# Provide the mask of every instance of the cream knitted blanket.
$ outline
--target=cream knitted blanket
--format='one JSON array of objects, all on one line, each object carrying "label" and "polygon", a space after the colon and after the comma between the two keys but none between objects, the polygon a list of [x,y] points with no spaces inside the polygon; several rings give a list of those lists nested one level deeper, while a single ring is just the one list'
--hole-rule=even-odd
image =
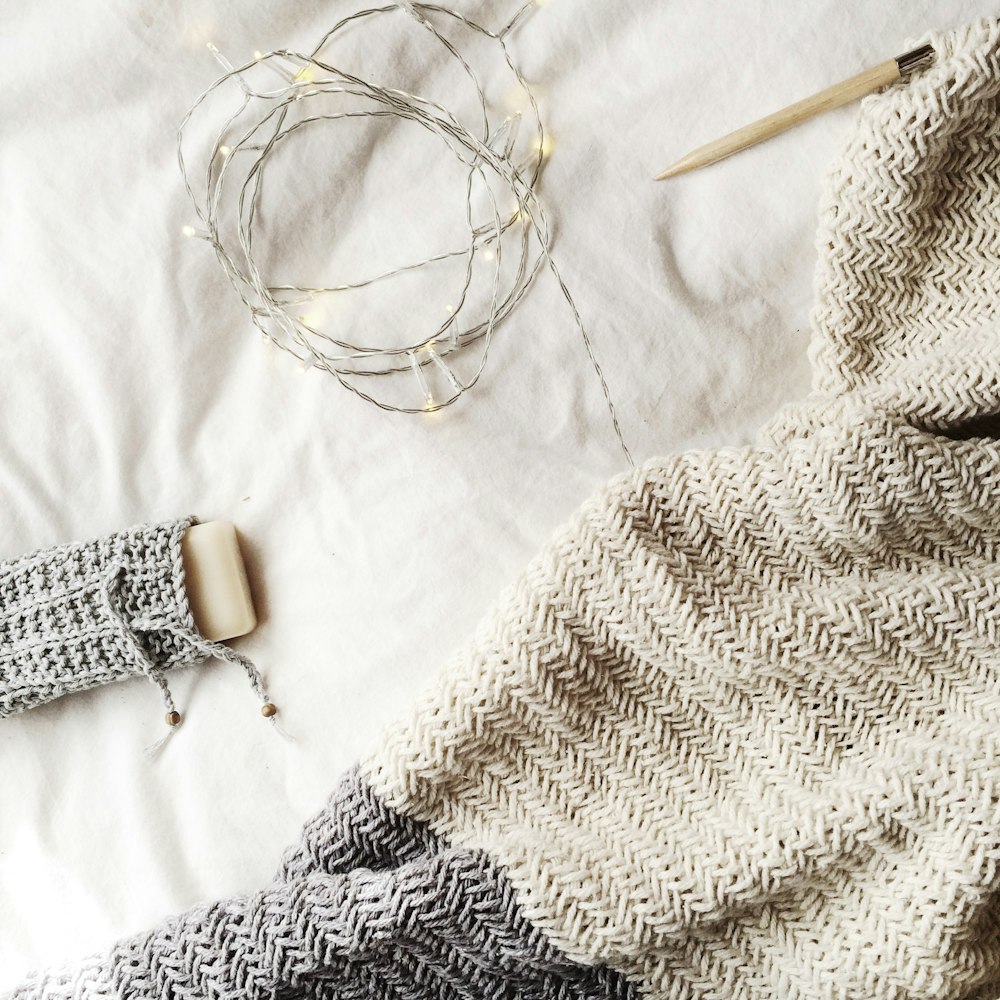
[{"label": "cream knitted blanket", "polygon": [[530,997],[787,998],[1000,998],[1000,565],[1000,445],[988,434],[1000,409],[1000,24],[990,20],[930,41],[939,53],[934,65],[866,102],[823,196],[813,340],[814,392],[771,424],[757,446],[661,458],[614,482],[582,509],[506,595],[475,641],[455,658],[442,683],[342,786],[287,857],[274,883],[255,896],[199,908],[74,970],[39,976],[13,996],[151,998]]}]

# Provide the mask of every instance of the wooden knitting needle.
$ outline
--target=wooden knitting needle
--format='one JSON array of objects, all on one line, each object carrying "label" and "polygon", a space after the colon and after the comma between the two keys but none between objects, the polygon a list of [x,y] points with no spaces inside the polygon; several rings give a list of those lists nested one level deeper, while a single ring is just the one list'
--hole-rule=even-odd
[{"label": "wooden knitting needle", "polygon": [[692,151],[657,175],[653,180],[662,180],[708,165],[766,140],[826,111],[839,107],[895,82],[918,66],[933,58],[935,53],[931,45],[925,45],[892,59],[888,60],[786,108],[772,114]]}]

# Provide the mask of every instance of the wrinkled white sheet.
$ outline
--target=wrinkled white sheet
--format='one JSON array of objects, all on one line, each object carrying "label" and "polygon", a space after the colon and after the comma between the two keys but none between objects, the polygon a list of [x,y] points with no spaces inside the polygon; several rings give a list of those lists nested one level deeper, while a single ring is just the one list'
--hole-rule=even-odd
[{"label": "wrinkled white sheet", "polygon": [[[271,876],[283,848],[350,765],[406,707],[552,530],[604,479],[623,468],[596,380],[550,275],[543,274],[500,334],[479,390],[445,413],[412,419],[376,410],[261,344],[207,246],[179,234],[191,217],[174,158],[174,131],[191,100],[219,73],[205,46],[210,39],[233,61],[283,45],[305,49],[354,4],[342,0],[239,4],[208,0],[40,0],[4,6],[0,31],[0,511],[0,557],[187,513],[235,521],[242,535],[262,624],[240,647],[260,665],[295,743],[284,742],[262,723],[253,694],[236,667],[211,664],[178,672],[171,685],[188,721],[159,761],[150,765],[141,749],[162,734],[162,710],[156,689],[140,680],[72,697],[0,724],[0,990],[32,968],[81,957],[199,900],[251,890]],[[585,317],[637,460],[686,447],[746,443],[774,409],[808,389],[807,335],[816,205],[822,175],[853,112],[846,108],[710,169],[656,186],[652,174],[692,147],[903,49],[908,39],[978,17],[988,6],[973,0],[720,4],[675,0],[547,0],[518,30],[513,49],[537,91],[554,144],[540,190],[554,230],[554,255]],[[460,204],[445,186],[441,211],[404,200],[407,174],[432,184],[442,151],[415,135],[411,161],[391,164],[360,142],[329,180],[274,194],[275,217],[314,191],[338,241],[384,250],[414,225],[430,251]],[[343,51],[386,80],[406,68],[408,53],[357,31]],[[516,6],[458,1],[461,8],[499,26]],[[270,252],[296,251],[294,225]]]}]

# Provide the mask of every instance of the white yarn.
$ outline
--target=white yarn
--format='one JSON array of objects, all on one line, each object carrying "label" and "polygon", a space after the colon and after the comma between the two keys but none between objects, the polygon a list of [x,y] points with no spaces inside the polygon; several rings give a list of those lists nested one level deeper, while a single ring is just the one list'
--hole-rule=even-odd
[{"label": "white yarn", "polygon": [[656,998],[936,1000],[1000,996],[1000,444],[980,424],[1000,411],[1000,23],[991,19],[951,35],[933,37],[936,65],[864,103],[845,155],[832,171],[821,215],[813,348],[815,392],[776,419],[757,447],[693,453],[652,462],[593,500],[534,563],[432,695],[368,763],[369,780],[390,803],[461,846],[484,850],[508,870],[529,919],[576,961],[613,967]]}]

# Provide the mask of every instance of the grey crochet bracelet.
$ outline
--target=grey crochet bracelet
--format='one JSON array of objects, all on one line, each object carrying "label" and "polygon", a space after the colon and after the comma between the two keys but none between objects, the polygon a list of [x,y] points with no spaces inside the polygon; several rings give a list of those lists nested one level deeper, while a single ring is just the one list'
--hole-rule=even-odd
[{"label": "grey crochet bracelet", "polygon": [[223,659],[243,667],[263,705],[262,714],[272,720],[276,711],[268,700],[261,675],[250,660],[221,643],[209,641],[197,629],[185,587],[181,544],[186,531],[197,519],[191,518],[137,526],[99,539],[40,550],[12,560],[0,561],[0,718],[8,717],[71,693],[141,675],[156,684],[163,695],[167,725],[174,729],[182,722],[164,676],[170,669],[210,658]]}]

